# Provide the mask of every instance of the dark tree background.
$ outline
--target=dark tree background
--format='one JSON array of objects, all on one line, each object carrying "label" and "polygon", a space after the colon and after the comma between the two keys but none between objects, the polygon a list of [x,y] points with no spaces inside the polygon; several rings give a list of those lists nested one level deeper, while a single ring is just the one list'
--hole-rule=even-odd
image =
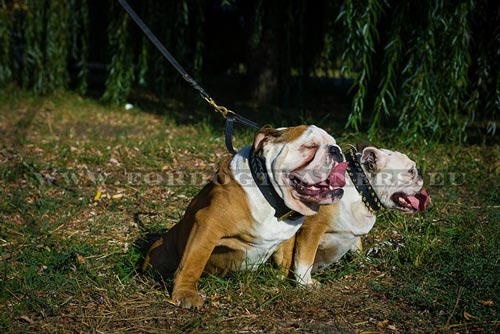
[{"label": "dark tree background", "polygon": [[[129,0],[131,4],[158,37],[189,72],[211,90],[213,82],[228,82],[239,98],[251,100],[256,105],[300,112],[306,109],[310,100],[341,94],[351,102],[346,125],[352,129],[367,130],[370,137],[389,128],[411,142],[423,137],[428,141],[467,141],[472,136],[484,138],[498,137],[497,125],[500,106],[500,4],[497,0],[417,1],[377,0],[354,1],[258,0]],[[128,17],[116,0],[0,0],[0,88],[15,85],[39,94],[46,94],[58,89],[73,89],[84,95],[97,95],[107,102],[122,103],[136,91],[152,93],[160,99],[178,95],[180,90],[189,90],[181,78]],[[325,117],[320,112],[311,111],[310,117]]]}]

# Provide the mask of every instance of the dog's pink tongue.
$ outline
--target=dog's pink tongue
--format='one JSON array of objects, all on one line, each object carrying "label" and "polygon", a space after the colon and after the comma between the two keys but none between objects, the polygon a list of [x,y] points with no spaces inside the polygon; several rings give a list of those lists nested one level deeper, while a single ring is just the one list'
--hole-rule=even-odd
[{"label": "dog's pink tongue", "polygon": [[405,196],[403,197],[406,202],[410,204],[413,209],[420,211],[425,211],[427,205],[429,200],[428,192],[424,189],[422,189],[420,193],[413,196]]},{"label": "dog's pink tongue", "polygon": [[345,179],[345,175],[346,169],[348,164],[345,162],[341,162],[336,165],[332,170],[329,176],[329,184],[333,187],[337,188],[340,187],[344,187],[346,182]]}]

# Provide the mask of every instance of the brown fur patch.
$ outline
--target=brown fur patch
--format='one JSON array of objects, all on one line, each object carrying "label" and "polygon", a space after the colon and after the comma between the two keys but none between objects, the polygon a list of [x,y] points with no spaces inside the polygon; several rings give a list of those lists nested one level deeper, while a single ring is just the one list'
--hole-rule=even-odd
[{"label": "brown fur patch", "polygon": [[[206,231],[217,231],[213,234],[229,235],[235,238],[243,235],[244,238],[251,239],[244,233],[251,230],[251,220],[248,216],[249,208],[244,190],[235,180],[230,169],[230,158],[222,162],[214,180],[205,186],[189,205],[182,220],[165,233],[159,240],[154,243],[149,251],[144,264],[145,269],[150,265],[162,276],[170,276],[177,270],[188,245],[188,241],[196,226]],[[223,256],[217,253],[205,261],[208,272],[226,272],[241,264],[245,254],[234,247],[232,252],[225,252]],[[233,246],[230,238],[219,242],[220,244]],[[241,249],[246,245],[242,242],[236,243]],[[218,238],[215,238],[213,246],[217,243]],[[227,210],[228,206],[232,207],[231,211]],[[206,265],[201,264],[203,270]],[[208,242],[205,238],[202,242]]]},{"label": "brown fur patch", "polygon": [[288,271],[292,265],[292,263],[299,264],[299,263],[306,267],[313,266],[316,257],[325,256],[321,254],[317,254],[319,242],[323,234],[328,230],[332,216],[339,210],[339,204],[337,203],[331,205],[321,206],[319,212],[315,215],[305,217],[304,222],[302,226],[295,236],[295,242],[290,245],[286,243],[282,244],[273,257],[274,260],[284,273],[288,273]]},{"label": "brown fur patch", "polygon": [[308,126],[306,125],[301,125],[294,127],[280,130],[268,127],[264,127],[255,134],[254,141],[254,146],[255,152],[259,152],[262,148],[268,141],[272,141],[278,143],[286,143],[291,142],[296,140],[307,130]]},{"label": "brown fur patch", "polygon": [[301,136],[302,136],[309,126],[305,125],[301,125],[295,127],[289,128],[282,130],[280,130],[281,134],[280,135],[276,140],[277,143],[286,142],[292,142],[296,140]]}]

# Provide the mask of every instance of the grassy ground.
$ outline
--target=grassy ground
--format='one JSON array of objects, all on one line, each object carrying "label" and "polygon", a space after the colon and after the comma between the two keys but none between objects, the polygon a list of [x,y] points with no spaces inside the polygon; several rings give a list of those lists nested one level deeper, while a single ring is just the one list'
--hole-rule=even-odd
[{"label": "grassy ground", "polygon": [[[315,277],[324,284],[320,291],[308,291],[294,286],[293,282],[276,280],[273,268],[265,265],[260,272],[236,274],[228,278],[208,277],[202,279],[201,287],[209,298],[201,311],[182,310],[170,304],[168,294],[152,277],[137,272],[144,252],[152,240],[180,218],[190,199],[210,177],[225,152],[220,122],[205,122],[197,113],[191,122],[180,121],[179,111],[191,113],[190,107],[171,104],[168,118],[139,111],[104,107],[95,102],[64,93],[44,98],[34,98],[22,93],[1,94],[0,116],[0,332],[22,333],[39,332],[53,333],[104,332],[149,333],[163,332],[364,333],[490,333],[500,332],[500,199],[500,147],[428,145],[424,141],[420,147],[403,147],[394,140],[384,139],[384,146],[408,152],[424,170],[433,206],[427,213],[416,215],[382,214],[371,234],[364,239],[366,253],[348,255],[334,268]],[[237,129],[236,147],[249,144],[253,134]],[[357,138],[339,132],[336,136],[339,143],[353,143]]]}]

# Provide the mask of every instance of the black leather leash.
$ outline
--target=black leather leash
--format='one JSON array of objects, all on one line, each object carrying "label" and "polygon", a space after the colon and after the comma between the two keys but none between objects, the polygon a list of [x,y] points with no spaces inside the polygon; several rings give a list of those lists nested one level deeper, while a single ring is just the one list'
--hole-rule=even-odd
[{"label": "black leather leash", "polygon": [[184,80],[191,84],[194,89],[198,91],[203,99],[213,107],[217,112],[221,113],[226,120],[225,129],[225,141],[226,147],[230,153],[235,154],[236,152],[233,147],[232,142],[234,122],[256,129],[260,129],[260,126],[256,123],[241,116],[223,106],[217,105],[213,99],[186,71],[152,32],[125,0],[119,0],[120,4],[162,54],[176,70],[180,73]]},{"label": "black leather leash", "polygon": [[233,112],[229,112],[225,117],[226,121],[225,122],[225,144],[228,151],[232,154],[238,153],[234,150],[232,142],[232,137],[234,122],[236,122],[255,129],[259,129],[261,128],[258,124],[243,117]]},{"label": "black leather leash", "polygon": [[[125,0],[119,0],[119,2],[125,10],[162,54],[170,63],[192,87],[200,93],[201,97],[226,119],[225,126],[225,144],[228,151],[232,154],[236,154],[232,142],[234,122],[256,129],[262,128],[258,124],[222,106],[217,105],[214,100],[185,70],[158,39]],[[276,211],[275,216],[279,219],[296,220],[304,216],[299,213],[292,210],[286,206],[283,200],[274,189],[265,166],[265,160],[253,153],[253,148],[250,154],[250,168],[255,181],[261,192],[269,203]]]}]

